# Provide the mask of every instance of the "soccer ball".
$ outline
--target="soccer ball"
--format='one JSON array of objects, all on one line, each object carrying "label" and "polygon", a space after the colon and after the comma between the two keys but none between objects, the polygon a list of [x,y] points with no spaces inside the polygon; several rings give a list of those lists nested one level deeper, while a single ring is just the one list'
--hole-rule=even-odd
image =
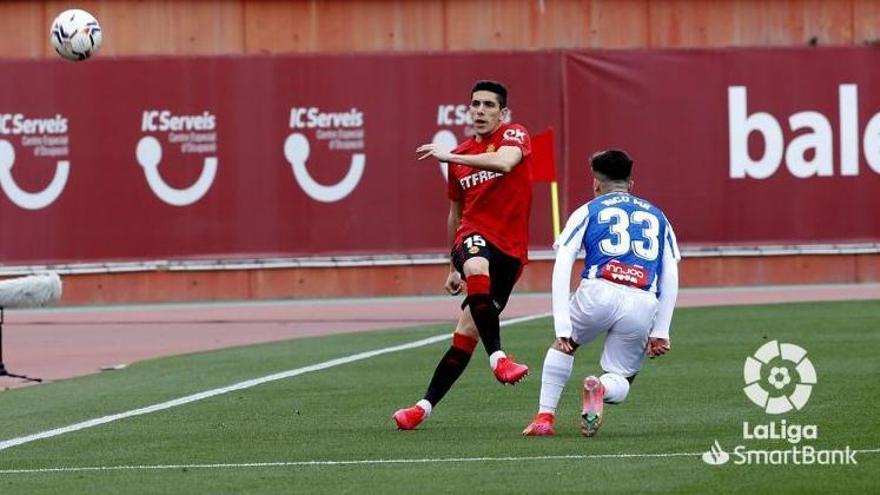
[{"label": "soccer ball", "polygon": [[96,18],[84,10],[76,9],[71,9],[63,12],[56,17],[52,25],[50,36],[50,40],[57,53],[66,60],[79,61],[86,60],[98,50],[102,41],[102,30]]}]

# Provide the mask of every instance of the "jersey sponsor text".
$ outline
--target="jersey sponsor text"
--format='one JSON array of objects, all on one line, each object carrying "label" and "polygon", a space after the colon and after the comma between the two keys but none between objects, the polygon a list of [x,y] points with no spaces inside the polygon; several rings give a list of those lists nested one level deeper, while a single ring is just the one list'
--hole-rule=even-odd
[{"label": "jersey sponsor text", "polygon": [[463,177],[459,179],[462,189],[466,190],[498,177],[504,176],[504,173],[487,171],[482,170]]}]

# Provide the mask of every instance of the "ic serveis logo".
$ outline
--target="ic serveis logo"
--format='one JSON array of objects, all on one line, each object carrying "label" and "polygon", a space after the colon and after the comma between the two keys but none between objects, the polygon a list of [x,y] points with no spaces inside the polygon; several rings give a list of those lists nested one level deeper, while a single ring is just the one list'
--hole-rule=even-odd
[{"label": "ic serveis logo", "polygon": [[[9,199],[16,205],[24,209],[37,210],[51,205],[63,192],[69,175],[70,163],[67,157],[69,153],[68,119],[59,113],[52,117],[31,117],[21,113],[0,113],[0,187]],[[16,148],[12,143],[16,142],[22,148],[31,150],[34,157],[56,159],[54,177],[44,189],[38,192],[29,192],[21,188],[13,177],[12,170],[16,160]]]},{"label": "ic serveis logo", "polygon": [[182,188],[172,187],[164,180],[159,172],[159,166],[163,157],[163,145],[161,140],[153,135],[144,135],[139,141],[136,148],[136,159],[143,168],[149,187],[158,198],[169,205],[184,206],[197,202],[207,193],[213,183],[217,171],[218,161],[216,156],[217,150],[217,117],[208,110],[196,115],[176,115],[170,110],[145,110],[142,115],[141,130],[145,133],[159,134],[167,144],[177,146],[182,154],[204,155],[202,171],[198,179],[188,187]]},{"label": "ic serveis logo", "polygon": [[[317,107],[294,107],[290,109],[289,127],[293,132],[285,140],[283,152],[286,160],[290,163],[295,180],[305,193],[314,200],[327,203],[339,201],[351,194],[361,180],[365,168],[366,156],[364,152],[365,144],[365,117],[364,112],[356,108],[341,112],[327,112]],[[342,156],[349,160],[349,168],[344,178],[335,184],[327,185],[317,182],[310,173],[307,166],[310,158],[313,154],[313,143],[316,147],[315,153],[323,158]]]}]

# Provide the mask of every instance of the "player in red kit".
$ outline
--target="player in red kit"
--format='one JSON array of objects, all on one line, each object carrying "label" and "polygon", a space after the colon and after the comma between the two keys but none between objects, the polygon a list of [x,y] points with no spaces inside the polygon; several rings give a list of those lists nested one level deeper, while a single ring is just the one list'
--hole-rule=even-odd
[{"label": "player in red kit", "polygon": [[478,342],[482,338],[495,377],[503,384],[516,383],[528,374],[528,367],[514,362],[501,350],[499,317],[527,260],[528,224],[532,193],[529,165],[531,144],[527,130],[520,125],[503,123],[508,114],[506,88],[496,81],[479,81],[473,86],[469,111],[475,135],[450,152],[441,149],[435,144],[425,144],[416,149],[420,160],[431,157],[448,164],[448,195],[451,201],[447,225],[449,240],[452,246],[450,271],[444,288],[451,294],[456,295],[467,289],[460,318],[453,334],[452,345],[439,362],[424,397],[411,407],[396,411],[392,417],[400,430],[413,430],[427,417],[465,369]]}]

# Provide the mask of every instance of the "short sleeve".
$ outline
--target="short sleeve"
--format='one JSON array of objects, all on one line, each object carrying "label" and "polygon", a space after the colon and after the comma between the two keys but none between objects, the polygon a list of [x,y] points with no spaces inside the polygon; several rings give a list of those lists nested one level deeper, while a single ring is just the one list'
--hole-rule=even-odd
[{"label": "short sleeve", "polygon": [[530,136],[526,128],[518,124],[513,124],[504,130],[500,142],[498,146],[514,146],[520,148],[524,157],[530,155],[532,150]]}]

